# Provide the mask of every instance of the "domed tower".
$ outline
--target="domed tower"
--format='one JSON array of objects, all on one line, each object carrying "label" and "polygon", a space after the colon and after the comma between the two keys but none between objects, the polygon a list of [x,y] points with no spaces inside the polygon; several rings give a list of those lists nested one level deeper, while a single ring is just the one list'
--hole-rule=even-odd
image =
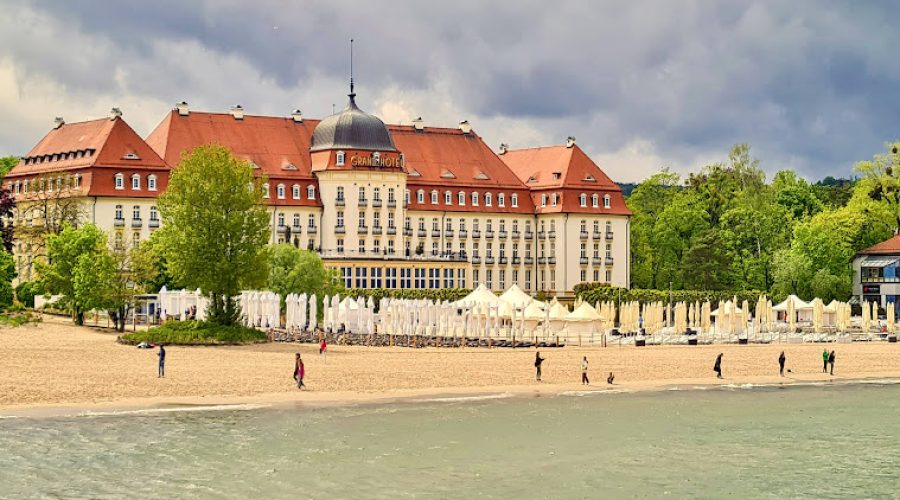
[{"label": "domed tower", "polygon": [[403,199],[406,187],[406,173],[401,152],[397,149],[386,125],[376,116],[366,113],[357,106],[352,81],[348,105],[341,111],[322,120],[315,128],[310,145],[312,170],[317,177],[323,205],[321,250],[324,257],[343,258],[382,258],[401,257],[403,250],[403,232],[398,230],[404,218]]}]

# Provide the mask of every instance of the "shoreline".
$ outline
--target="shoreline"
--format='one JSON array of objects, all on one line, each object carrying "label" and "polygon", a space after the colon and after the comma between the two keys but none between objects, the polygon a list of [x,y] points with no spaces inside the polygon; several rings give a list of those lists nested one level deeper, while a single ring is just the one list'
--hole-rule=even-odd
[{"label": "shoreline", "polygon": [[27,418],[34,419],[88,417],[109,417],[135,415],[161,415],[186,412],[232,411],[266,409],[291,409],[304,410],[333,407],[376,406],[430,403],[459,403],[511,398],[579,397],[609,394],[663,393],[673,391],[739,390],[880,384],[887,385],[900,384],[900,372],[878,372],[853,376],[751,377],[656,380],[597,385],[536,383],[532,385],[466,386],[434,388],[400,389],[388,391],[305,391],[265,393],[242,396],[183,396],[124,398],[109,401],[85,403],[36,403],[0,406],[0,420]]}]

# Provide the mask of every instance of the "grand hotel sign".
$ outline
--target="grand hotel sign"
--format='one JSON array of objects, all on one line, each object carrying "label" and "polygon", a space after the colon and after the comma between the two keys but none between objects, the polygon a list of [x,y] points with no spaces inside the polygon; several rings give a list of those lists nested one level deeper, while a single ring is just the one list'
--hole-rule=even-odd
[{"label": "grand hotel sign", "polygon": [[399,168],[403,166],[403,158],[401,154],[399,157],[389,156],[382,156],[379,152],[375,152],[370,155],[361,155],[355,154],[350,157],[350,165],[353,167],[376,167]]}]

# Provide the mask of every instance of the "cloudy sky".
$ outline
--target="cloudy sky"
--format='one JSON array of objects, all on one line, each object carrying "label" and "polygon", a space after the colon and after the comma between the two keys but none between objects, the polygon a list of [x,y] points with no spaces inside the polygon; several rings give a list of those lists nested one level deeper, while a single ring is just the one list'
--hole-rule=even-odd
[{"label": "cloudy sky", "polygon": [[0,25],[0,154],[24,154],[45,134],[56,115],[70,122],[104,116],[113,105],[122,108],[126,120],[142,134],[147,135],[176,101],[187,100],[193,110],[224,111],[238,102],[251,114],[286,115],[298,107],[308,116],[323,117],[346,103],[349,37],[356,38],[355,69],[359,105],[389,122],[406,123],[420,115],[431,125],[452,126],[466,118],[493,148],[505,141],[514,148],[563,143],[570,134],[617,181],[637,181],[666,166],[682,173],[725,158],[732,143],[749,142],[767,172],[792,167],[809,179],[850,175],[853,162],[883,151],[884,142],[900,139],[900,12],[889,2],[787,1],[507,1],[372,1],[92,0],[5,0]]}]

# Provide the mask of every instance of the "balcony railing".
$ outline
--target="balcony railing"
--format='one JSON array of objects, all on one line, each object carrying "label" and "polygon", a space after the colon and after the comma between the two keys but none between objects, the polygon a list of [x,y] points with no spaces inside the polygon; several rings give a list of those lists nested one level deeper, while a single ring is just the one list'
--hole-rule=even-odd
[{"label": "balcony railing", "polygon": [[143,223],[141,218],[133,218],[131,223],[131,227],[134,228],[138,228],[142,227]]},{"label": "balcony railing", "polygon": [[502,265],[506,265],[508,262],[508,258],[506,257],[500,257],[499,260],[499,264]]},{"label": "balcony railing", "polygon": [[412,236],[413,232],[414,231],[410,228],[404,228],[404,235],[410,237],[408,236]]},{"label": "balcony railing", "polygon": [[335,201],[335,205],[341,207],[345,206],[346,201],[345,198],[336,198]]},{"label": "balcony railing", "polygon": [[396,227],[388,227],[386,230],[386,234],[389,235],[396,235],[397,230]]},{"label": "balcony railing", "polygon": [[525,231],[524,236],[525,240],[529,240],[533,239],[534,235],[534,233],[530,231]]},{"label": "balcony railing", "polygon": [[602,233],[599,231],[593,231],[592,238],[595,239],[601,239],[602,237]]},{"label": "balcony railing", "polygon": [[150,219],[148,222],[148,226],[151,228],[158,228],[160,225],[160,220],[158,219]]},{"label": "balcony railing", "polygon": [[440,231],[436,229],[432,229],[431,234],[432,237],[440,237]]},{"label": "balcony railing", "polygon": [[587,239],[588,237],[588,232],[586,231],[580,231],[579,235],[581,239]]},{"label": "balcony railing", "polygon": [[368,227],[366,226],[359,226],[357,232],[359,234],[368,234]]},{"label": "balcony railing", "polygon": [[550,230],[552,231],[548,231],[548,237],[551,239],[555,239],[556,235],[556,231],[554,230]]},{"label": "balcony railing", "polygon": [[459,238],[467,238],[468,234],[467,230],[465,229],[460,229],[458,233]]},{"label": "balcony railing", "polygon": [[114,221],[115,228],[116,227],[123,227],[125,226],[125,222],[124,218],[116,218]]},{"label": "balcony railing", "polygon": [[382,205],[382,200],[378,199],[373,199],[372,203],[372,207],[375,208],[380,208]]},{"label": "balcony railing", "polygon": [[602,265],[603,261],[604,260],[600,257],[593,257],[592,260],[593,265],[600,266],[598,265]]},{"label": "balcony railing", "polygon": [[480,264],[481,262],[481,257],[479,256],[473,256],[471,259],[472,264]]},{"label": "balcony railing", "polygon": [[473,238],[480,238],[481,236],[481,231],[476,229],[477,230],[473,230],[472,233]]},{"label": "balcony railing", "polygon": [[608,240],[613,239],[614,234],[613,233],[612,231],[607,231],[606,234],[606,239]]},{"label": "balcony railing", "polygon": [[372,234],[375,235],[381,235],[383,231],[383,228],[380,226],[374,226],[372,229]]},{"label": "balcony railing", "polygon": [[451,237],[451,239],[454,235],[454,231],[455,230],[447,228],[449,229],[445,229],[444,233],[446,237]]},{"label": "balcony railing", "polygon": [[417,234],[417,235],[419,238],[423,238],[427,236],[427,231],[424,229],[418,229]]},{"label": "balcony railing", "polygon": [[546,264],[547,259],[545,258],[547,257],[539,257],[537,261],[539,265],[540,264]]},{"label": "balcony railing", "polygon": [[521,233],[519,231],[513,230],[515,231],[512,231],[511,235],[513,239],[518,239],[521,237]]},{"label": "balcony railing", "polygon": [[513,257],[512,258],[512,263],[513,265],[517,265],[520,264],[520,258],[515,256]]},{"label": "balcony railing", "polygon": [[346,232],[346,226],[341,225],[335,227],[335,233],[338,234],[345,234]]},{"label": "balcony railing", "polygon": [[498,236],[500,239],[504,239],[507,238],[508,234],[507,231],[503,230],[502,230],[498,232]]},{"label": "balcony railing", "polygon": [[556,258],[555,256],[552,256],[548,257],[548,264],[556,264]]},{"label": "balcony railing", "polygon": [[546,232],[544,231],[538,231],[537,234],[537,238],[540,239],[545,239]]},{"label": "balcony railing", "polygon": [[605,265],[610,266],[614,265],[614,261],[613,257],[609,257],[609,256],[604,259]]},{"label": "balcony railing", "polygon": [[586,257],[580,257],[579,261],[580,265],[587,265],[589,261],[590,260]]},{"label": "balcony railing", "polygon": [[359,199],[358,202],[358,206],[361,207],[365,207],[369,204],[368,203],[366,199]]},{"label": "balcony railing", "polygon": [[284,234],[287,230],[287,226],[281,225],[276,227],[276,232],[279,234]]},{"label": "balcony railing", "polygon": [[307,226],[307,233],[310,234],[316,234],[317,232],[317,227],[315,226]]},{"label": "balcony railing", "polygon": [[387,202],[387,207],[390,208],[395,208],[396,206],[396,200],[390,200],[390,198]]},{"label": "balcony railing", "polygon": [[534,262],[533,257],[526,256],[524,259],[524,264],[528,265],[532,265]]},{"label": "balcony railing", "polygon": [[490,265],[494,264],[495,260],[494,257],[486,257],[485,260],[485,264]]}]

